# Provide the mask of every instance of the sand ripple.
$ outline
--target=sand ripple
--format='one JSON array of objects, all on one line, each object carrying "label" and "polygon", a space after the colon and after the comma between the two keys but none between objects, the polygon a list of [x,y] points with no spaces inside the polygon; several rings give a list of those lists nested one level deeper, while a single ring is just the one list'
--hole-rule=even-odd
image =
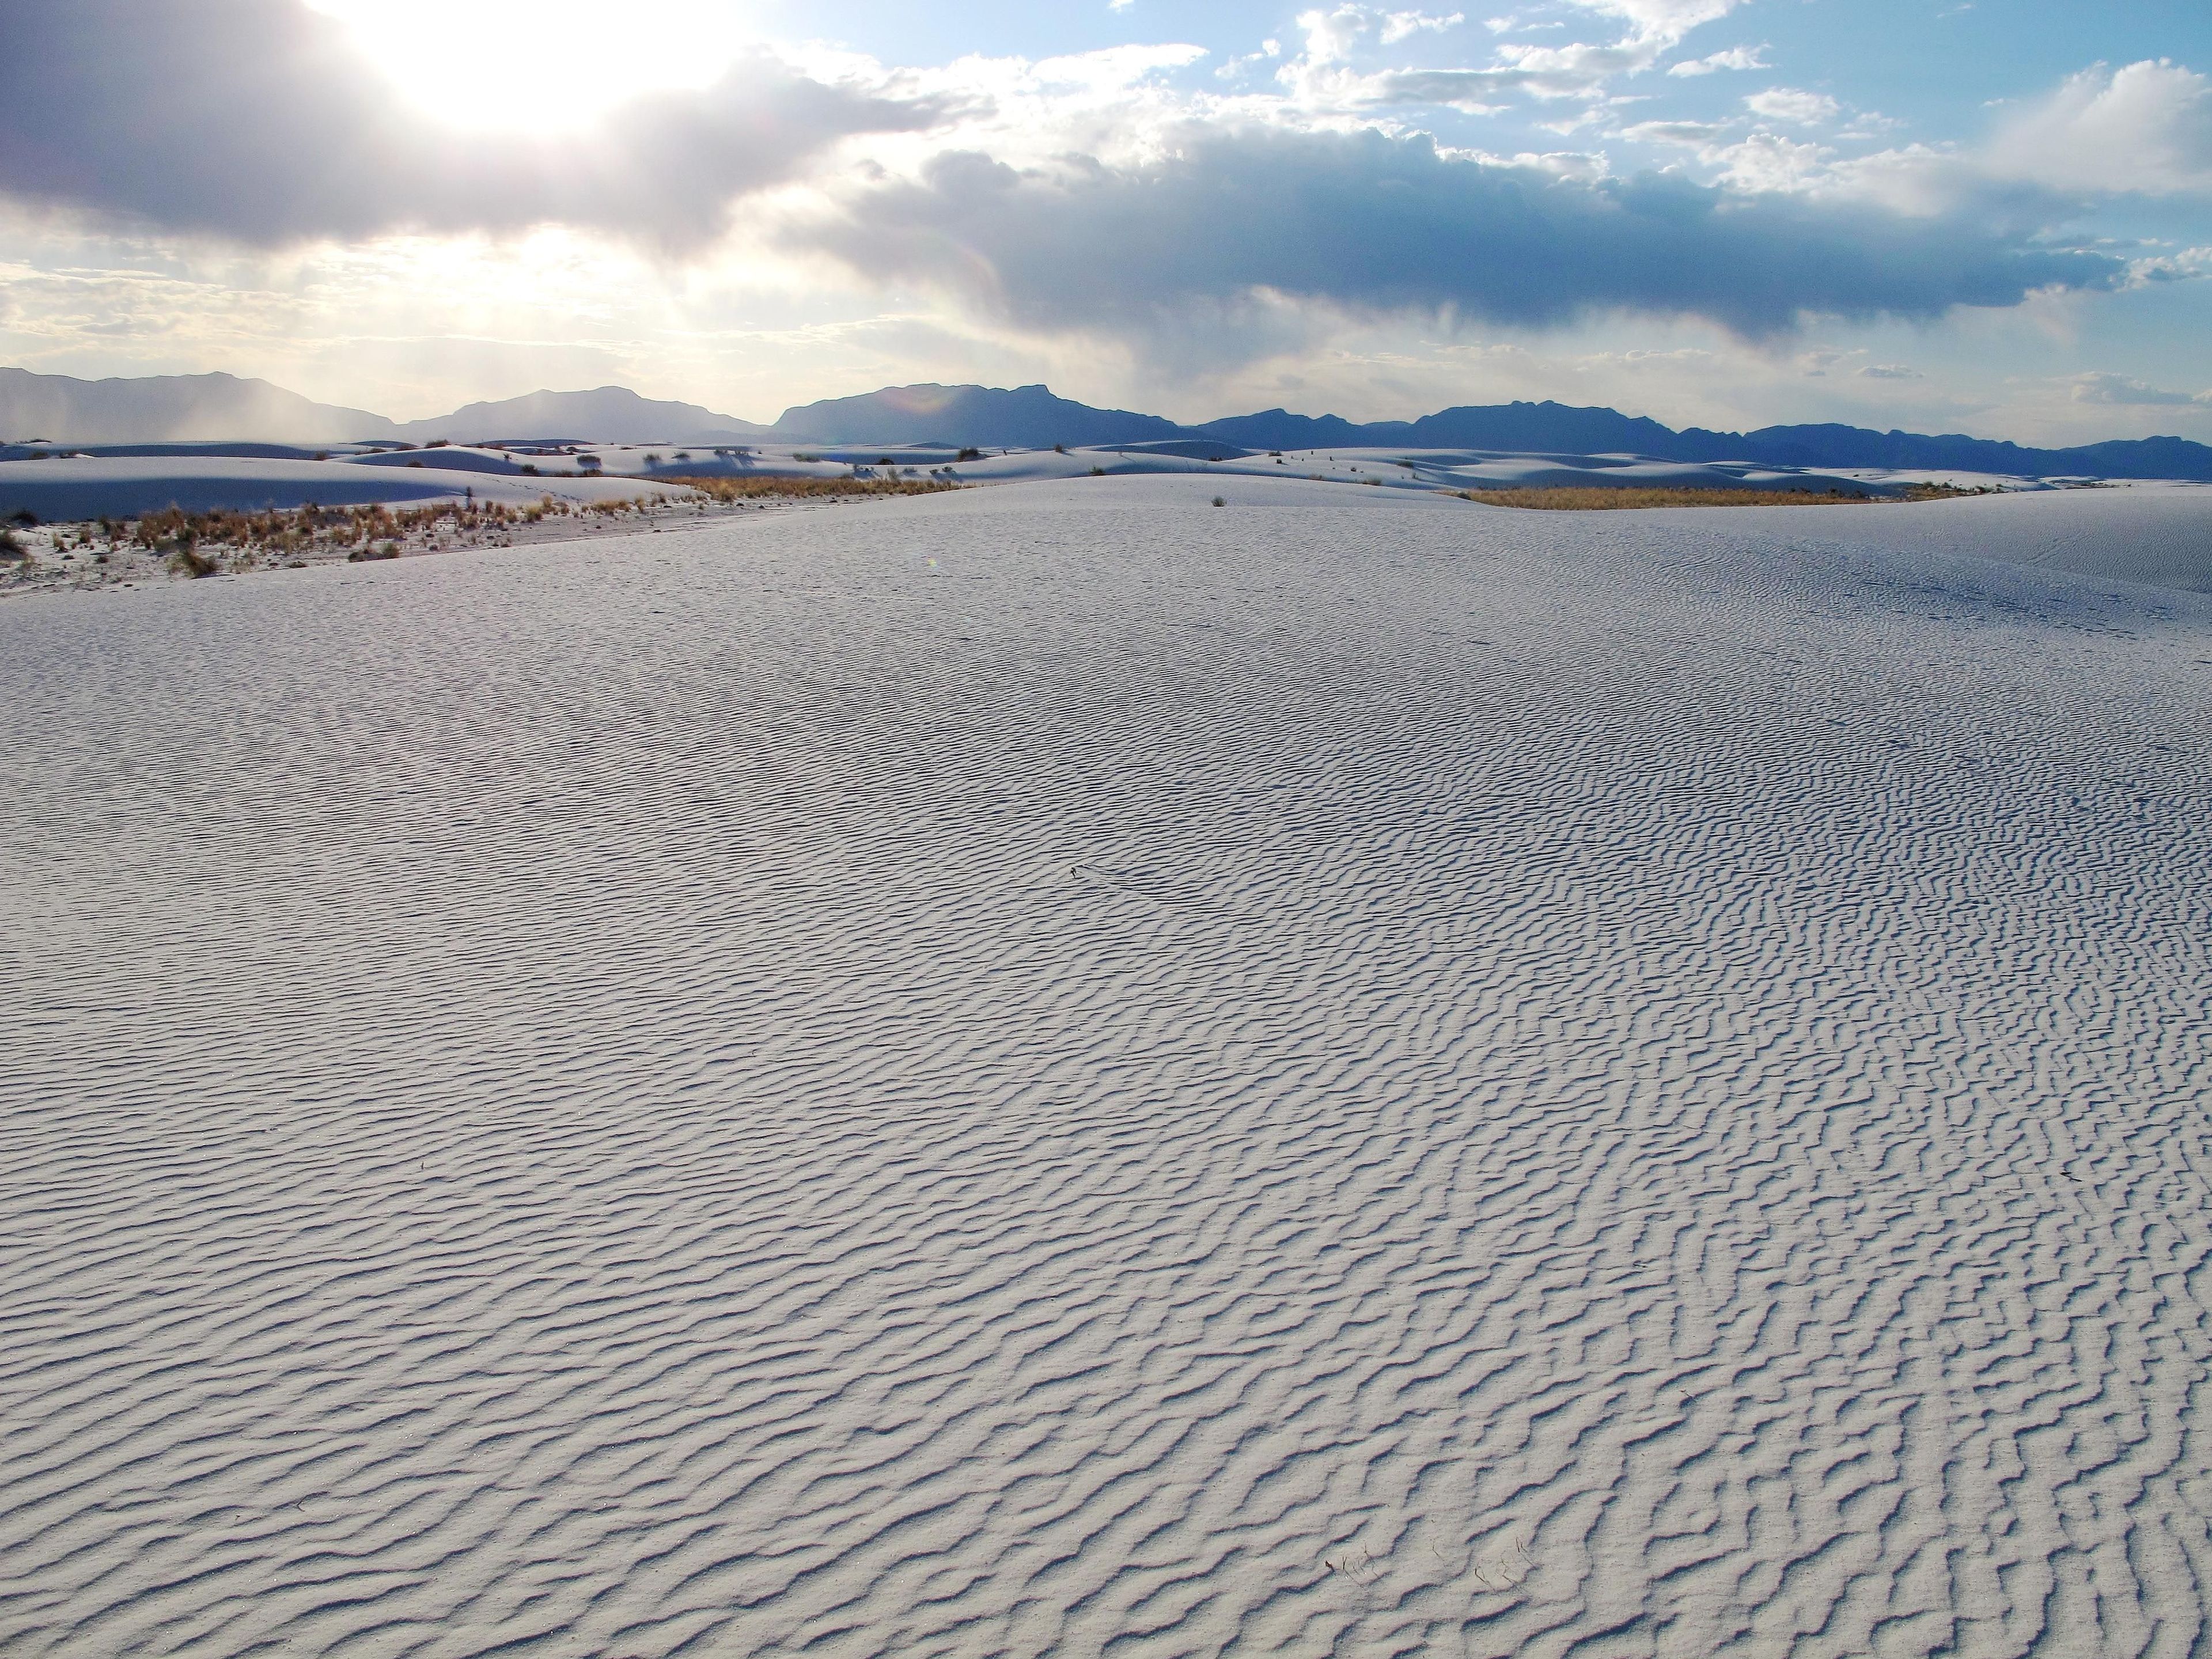
[{"label": "sand ripple", "polygon": [[10,1654],[2187,1655],[2207,1649],[2212,937],[2212,604],[2014,570],[1759,544],[1707,523],[1611,526],[1280,484],[1213,511],[1211,479],[1025,488],[666,536],[15,605],[0,612],[0,1644]]}]

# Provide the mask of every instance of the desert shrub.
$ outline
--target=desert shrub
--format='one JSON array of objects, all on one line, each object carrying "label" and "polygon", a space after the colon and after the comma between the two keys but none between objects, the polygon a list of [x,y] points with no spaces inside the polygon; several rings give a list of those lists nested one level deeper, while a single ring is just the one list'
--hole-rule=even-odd
[{"label": "desert shrub", "polygon": [[1094,465],[1090,468],[1090,475],[1093,477],[1102,477],[1106,476],[1104,469],[1101,466]]},{"label": "desert shrub", "polygon": [[349,562],[374,562],[395,559],[399,556],[400,547],[398,542],[388,540],[375,545],[365,544],[349,552],[347,558]]},{"label": "desert shrub", "polygon": [[1053,446],[1054,453],[1060,454],[1066,454],[1066,451],[1064,444],[1056,443]]},{"label": "desert shrub", "polygon": [[432,449],[448,447],[451,441],[442,438],[439,438],[428,441],[424,447]]},{"label": "desert shrub", "polygon": [[794,452],[793,460],[798,463],[814,464],[821,462],[823,458],[818,453],[802,452]]},{"label": "desert shrub", "polygon": [[980,448],[969,447],[960,449],[955,458],[957,462],[977,461],[983,458]]},{"label": "desert shrub", "polygon": [[38,516],[28,508],[20,508],[9,516],[9,522],[27,528],[36,526],[40,521]]},{"label": "desert shrub", "polygon": [[1212,505],[1216,507],[1222,507],[1225,506],[1225,498],[1218,495],[1212,498]]},{"label": "desert shrub", "polygon": [[172,574],[197,579],[210,577],[218,574],[220,565],[215,557],[201,551],[187,539],[169,554],[166,567]]},{"label": "desert shrub", "polygon": [[643,457],[643,461],[648,469],[656,468],[662,464],[663,457],[656,453],[647,453]]},{"label": "desert shrub", "polygon": [[27,547],[12,529],[0,529],[0,563],[19,564],[27,561],[30,556]]}]

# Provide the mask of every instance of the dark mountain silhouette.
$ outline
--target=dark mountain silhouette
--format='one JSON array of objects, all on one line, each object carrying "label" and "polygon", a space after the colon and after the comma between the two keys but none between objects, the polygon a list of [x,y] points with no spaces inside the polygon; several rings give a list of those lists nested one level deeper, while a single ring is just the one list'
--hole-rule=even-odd
[{"label": "dark mountain silhouette", "polygon": [[1548,402],[1453,408],[1413,421],[1355,424],[1334,416],[1309,417],[1279,411],[1208,422],[1196,431],[1248,447],[1442,447],[1581,454],[1624,453],[1680,461],[1748,460],[1793,466],[1960,470],[2030,476],[2212,479],[2212,447],[2176,437],[2111,441],[2071,448],[2042,449],[1957,434],[1936,435],[1875,431],[1836,424],[1775,426],[1742,434],[1692,428],[1678,432],[1649,418],[1624,416],[1610,409],[1572,407]]},{"label": "dark mountain silhouette", "polygon": [[927,443],[994,448],[1169,444],[1255,450],[1340,447],[1433,448],[1574,454],[1629,453],[1677,461],[1751,461],[1804,468],[1870,467],[1984,471],[2027,476],[2212,480],[2212,447],[2172,435],[2047,450],[1965,435],[1875,431],[1836,424],[1775,426],[1745,433],[1672,428],[1648,418],[1550,402],[1455,407],[1411,421],[1360,423],[1277,410],[1185,427],[1153,415],[1093,407],[1053,395],[1046,386],[910,386],[795,406],[767,428],[688,404],[648,400],[621,386],[475,404],[445,417],[396,424],[375,414],[316,404],[264,382],[219,374],[88,381],[0,368],[0,438],[81,445],[258,440],[311,444],[368,439],[471,442],[527,433],[561,433],[592,441],[699,446],[753,443],[885,446]]},{"label": "dark mountain silhouette", "polygon": [[1042,385],[1005,389],[926,384],[813,403],[787,410],[772,428],[775,439],[786,442],[891,444],[936,441],[988,447],[1048,447],[1054,444],[1098,445],[1171,439],[1193,435],[1163,417],[1092,407],[1056,397]]},{"label": "dark mountain silhouette", "polygon": [[2112,441],[2072,448],[2039,449],[1966,436],[1884,433],[1839,425],[1776,426],[1747,433],[1676,430],[1649,418],[1547,401],[1452,408],[1409,422],[1352,422],[1336,416],[1309,416],[1276,410],[1183,428],[1154,416],[1093,407],[1055,397],[1041,385],[1006,390],[926,384],[813,404],[787,411],[768,434],[782,442],[884,444],[930,441],[1012,448],[1152,444],[1171,440],[1211,440],[1248,450],[1386,447],[1468,449],[1582,454],[1622,453],[1682,461],[1746,460],[1800,467],[1866,467],[1972,471],[2036,477],[2166,477],[2212,481],[2212,447],[2175,437]]},{"label": "dark mountain silhouette", "polygon": [[106,379],[95,381],[0,367],[0,440],[37,440],[62,444],[141,444],[199,441],[270,440],[295,444],[392,437],[394,425],[382,416],[356,410],[322,404],[264,381],[221,374]]},{"label": "dark mountain silhouette", "polygon": [[684,403],[647,399],[625,387],[608,386],[586,392],[560,392],[541,391],[504,400],[471,404],[449,416],[407,422],[397,428],[397,435],[410,441],[426,442],[438,437],[461,444],[512,438],[519,434],[568,434],[589,441],[612,443],[660,443],[703,445],[759,441],[766,430],[755,424]]}]

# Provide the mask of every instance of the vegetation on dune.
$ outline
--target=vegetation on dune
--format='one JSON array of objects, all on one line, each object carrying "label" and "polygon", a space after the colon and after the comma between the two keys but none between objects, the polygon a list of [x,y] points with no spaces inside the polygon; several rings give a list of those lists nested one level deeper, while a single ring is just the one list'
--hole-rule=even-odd
[{"label": "vegetation on dune", "polygon": [[872,479],[852,477],[657,477],[655,483],[669,486],[686,486],[723,503],[767,497],[807,498],[851,496],[909,495],[939,493],[960,488],[957,483],[937,479]]},{"label": "vegetation on dune", "polygon": [[1893,495],[1835,489],[1822,492],[1684,487],[1589,486],[1529,487],[1458,491],[1463,499],[1488,505],[1541,510],[1578,511],[1689,507],[1819,506],[1890,501],[1924,501],[1978,495],[1984,492],[1938,485],[1915,484]]}]

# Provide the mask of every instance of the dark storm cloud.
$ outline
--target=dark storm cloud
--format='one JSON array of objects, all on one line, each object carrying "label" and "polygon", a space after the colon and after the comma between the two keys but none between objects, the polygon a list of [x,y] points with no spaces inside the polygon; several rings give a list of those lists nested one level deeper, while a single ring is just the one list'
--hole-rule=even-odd
[{"label": "dark storm cloud", "polygon": [[1143,330],[1181,308],[1262,289],[1375,311],[1446,311],[1494,322],[1543,326],[1607,309],[1706,318],[1749,337],[1784,331],[1806,315],[1931,317],[1959,306],[2010,307],[2038,288],[2110,288],[2124,276],[2120,263],[2100,254],[2041,246],[2025,236],[1960,219],[1911,219],[1871,207],[1719,191],[1661,177],[1590,185],[1526,170],[1441,157],[1423,138],[1194,131],[1173,159],[1127,170],[1081,160],[1047,175],[1020,173],[977,153],[940,155],[921,180],[866,194],[840,222],[813,234],[818,246],[877,278],[934,281],[1029,326]]},{"label": "dark storm cloud", "polygon": [[0,0],[0,191],[22,201],[85,210],[264,245],[325,236],[354,237],[396,229],[506,231],[553,221],[686,244],[714,234],[732,198],[790,177],[812,154],[847,133],[923,129],[941,118],[939,107],[809,81],[765,58],[742,64],[704,92],[660,94],[617,110],[590,133],[564,140],[449,133],[397,101],[393,88],[366,66],[336,23],[289,0]]}]

